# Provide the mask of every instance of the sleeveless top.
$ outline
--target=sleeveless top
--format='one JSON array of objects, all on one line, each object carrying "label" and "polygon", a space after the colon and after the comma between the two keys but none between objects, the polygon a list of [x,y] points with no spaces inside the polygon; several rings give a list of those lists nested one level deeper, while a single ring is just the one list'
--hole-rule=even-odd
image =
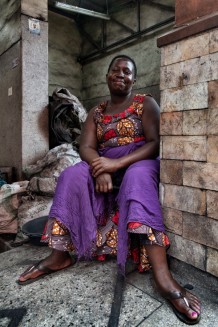
[{"label": "sleeveless top", "polygon": [[117,114],[107,115],[104,114],[104,110],[106,109],[107,101],[102,103],[95,109],[93,117],[97,127],[97,136],[98,144],[100,149],[107,147],[115,147],[125,145],[133,142],[137,142],[145,140],[142,123],[143,103],[145,96],[152,96],[149,94],[138,94],[133,97],[133,102],[127,109],[122,112]]}]

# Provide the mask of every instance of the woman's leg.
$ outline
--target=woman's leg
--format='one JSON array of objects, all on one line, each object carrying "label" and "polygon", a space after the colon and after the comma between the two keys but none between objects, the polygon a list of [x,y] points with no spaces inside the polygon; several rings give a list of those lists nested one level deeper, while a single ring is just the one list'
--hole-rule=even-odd
[{"label": "woman's leg", "polygon": [[[165,248],[161,246],[157,245],[146,245],[146,249],[152,269],[155,282],[160,293],[164,297],[169,299],[169,300],[177,310],[185,314],[189,318],[195,320],[200,312],[200,303],[197,297],[191,293],[187,291],[176,282],[173,278],[170,272],[168,267]],[[185,293],[185,296],[187,299],[190,307],[188,307],[183,299],[170,299],[170,293],[171,293],[176,291]]]},{"label": "woman's leg", "polygon": [[30,267],[22,274],[20,276],[18,279],[19,282],[24,282],[30,279],[35,279],[41,275],[45,274],[45,271],[47,268],[56,271],[63,269],[73,264],[73,260],[67,251],[61,251],[54,249],[52,249],[52,251],[50,255],[43,260],[38,264],[34,266]]}]

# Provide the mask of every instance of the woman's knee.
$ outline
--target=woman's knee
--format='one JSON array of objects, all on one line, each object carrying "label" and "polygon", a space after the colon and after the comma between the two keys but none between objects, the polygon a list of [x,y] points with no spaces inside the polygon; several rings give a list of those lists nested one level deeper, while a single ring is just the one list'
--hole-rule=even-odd
[{"label": "woman's knee", "polygon": [[85,175],[87,174],[89,169],[87,164],[82,162],[79,163],[75,165],[71,166],[70,166],[64,169],[61,173],[58,180],[61,181],[67,182],[65,183],[70,182],[73,180],[74,184],[78,178],[78,180],[81,180],[81,176],[85,174]]}]

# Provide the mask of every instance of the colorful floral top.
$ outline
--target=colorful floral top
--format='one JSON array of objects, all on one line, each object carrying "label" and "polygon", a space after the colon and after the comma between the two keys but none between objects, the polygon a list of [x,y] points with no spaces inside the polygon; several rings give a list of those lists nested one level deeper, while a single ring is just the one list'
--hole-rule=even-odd
[{"label": "colorful floral top", "polygon": [[[133,103],[124,111],[120,113],[116,114],[108,115],[104,115],[104,111],[107,105],[107,101],[102,103],[95,109],[94,116],[94,120],[97,126],[97,137],[99,144],[99,148],[110,147],[114,147],[128,144],[133,142],[137,142],[145,140],[142,123],[143,103],[144,99],[146,95],[138,94],[134,96]],[[151,96],[150,94],[147,95]]]}]

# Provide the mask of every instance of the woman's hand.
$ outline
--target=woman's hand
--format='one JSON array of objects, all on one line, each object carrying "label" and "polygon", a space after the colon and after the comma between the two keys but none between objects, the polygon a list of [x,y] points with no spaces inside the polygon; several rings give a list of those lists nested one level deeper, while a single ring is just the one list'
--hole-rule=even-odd
[{"label": "woman's hand", "polygon": [[105,192],[103,193],[111,192],[113,188],[112,179],[110,174],[108,173],[104,173],[99,175],[98,176],[95,180],[96,184],[96,192]]},{"label": "woman's hand", "polygon": [[112,173],[117,171],[120,167],[120,160],[118,159],[112,159],[104,157],[97,157],[99,158],[95,158],[91,163],[92,176],[96,178],[97,177],[101,174],[104,173]]}]

